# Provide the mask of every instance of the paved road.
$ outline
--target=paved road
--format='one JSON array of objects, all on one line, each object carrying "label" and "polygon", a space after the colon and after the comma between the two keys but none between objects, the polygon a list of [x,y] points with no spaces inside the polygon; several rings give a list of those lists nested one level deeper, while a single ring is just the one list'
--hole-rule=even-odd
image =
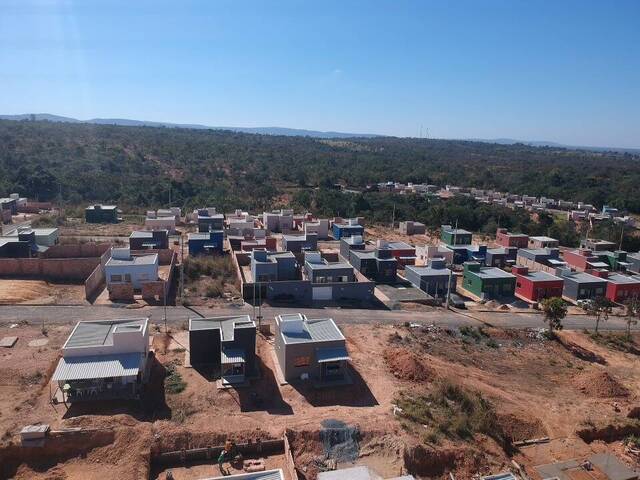
[{"label": "paved road", "polygon": [[[532,313],[449,311],[442,309],[426,312],[350,309],[328,308],[283,308],[263,307],[262,312],[263,320],[270,323],[277,314],[301,312],[312,318],[332,317],[339,324],[373,324],[380,323],[393,324],[409,322],[447,326],[479,325],[486,324],[507,328],[535,328],[545,326],[540,313]],[[93,320],[149,316],[152,321],[160,323],[164,318],[164,307],[147,307],[136,309],[98,305],[94,306],[86,306],[0,306],[0,323],[10,323],[24,321],[31,323],[51,322],[56,323],[74,323],[79,320]],[[181,327],[189,317],[201,316],[216,316],[240,314],[253,315],[253,307],[246,305],[242,307],[211,308],[172,306],[166,308],[168,324]],[[584,328],[593,328],[593,319],[584,315],[569,315],[563,322],[566,329],[580,330]],[[626,326],[624,318],[611,317],[608,322],[602,324],[602,330],[624,330]],[[640,326],[636,326],[633,330],[640,330]]]}]

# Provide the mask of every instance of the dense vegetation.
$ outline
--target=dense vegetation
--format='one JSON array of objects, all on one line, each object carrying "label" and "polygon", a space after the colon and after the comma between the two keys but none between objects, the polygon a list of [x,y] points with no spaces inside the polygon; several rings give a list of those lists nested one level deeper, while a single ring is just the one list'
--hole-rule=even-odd
[{"label": "dense vegetation", "polygon": [[465,141],[387,138],[328,140],[299,137],[253,135],[221,131],[40,122],[0,121],[0,192],[16,191],[41,200],[55,199],[60,195],[67,204],[82,204],[90,201],[115,202],[125,207],[166,206],[171,195],[174,206],[214,205],[224,209],[239,207],[258,209],[272,206],[282,193],[306,189],[309,196],[311,188],[339,183],[357,187],[380,181],[448,183],[590,202],[599,205],[605,203],[640,213],[640,197],[636,194],[640,179],[640,158],[631,154],[601,153],[519,145],[499,145]]}]

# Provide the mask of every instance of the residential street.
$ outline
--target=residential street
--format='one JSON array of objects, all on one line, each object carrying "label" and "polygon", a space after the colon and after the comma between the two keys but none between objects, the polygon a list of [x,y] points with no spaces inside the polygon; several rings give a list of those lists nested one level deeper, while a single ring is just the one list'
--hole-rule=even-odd
[{"label": "residential street", "polygon": [[[339,324],[369,324],[383,323],[388,324],[409,322],[447,326],[480,325],[485,324],[508,328],[536,328],[544,326],[541,314],[533,313],[449,311],[441,310],[425,312],[353,309],[325,308],[283,308],[263,307],[262,312],[263,320],[270,323],[277,314],[301,312],[312,318],[332,317]],[[149,316],[151,320],[158,323],[164,321],[164,307],[148,307],[136,309],[120,308],[99,305],[93,306],[0,306],[0,323],[16,323],[22,321],[33,323],[47,322],[52,323],[74,323],[80,320],[92,320]],[[214,309],[194,307],[170,306],[166,308],[168,324],[181,326],[189,317],[200,316],[216,316],[240,314],[248,314],[253,316],[253,307],[247,305],[240,307],[218,308]],[[593,319],[585,315],[570,315],[563,321],[565,329],[580,330],[584,328],[593,328]],[[624,330],[626,326],[624,318],[618,317],[611,317],[608,322],[601,324],[601,330]],[[640,329],[637,325],[634,330]]]}]

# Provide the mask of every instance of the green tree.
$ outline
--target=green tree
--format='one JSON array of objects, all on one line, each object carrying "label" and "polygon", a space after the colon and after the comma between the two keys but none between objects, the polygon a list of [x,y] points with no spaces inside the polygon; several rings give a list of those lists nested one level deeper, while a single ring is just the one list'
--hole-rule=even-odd
[{"label": "green tree", "polygon": [[608,321],[609,315],[611,314],[614,304],[610,300],[603,296],[599,296],[594,299],[589,300],[582,305],[582,308],[591,316],[595,318],[595,334],[599,335],[599,325],[601,321],[604,322]]},{"label": "green tree", "polygon": [[627,300],[625,304],[626,310],[626,316],[625,320],[626,326],[626,334],[627,340],[631,341],[631,327],[638,324],[638,318],[640,318],[640,297],[636,294]]},{"label": "green tree", "polygon": [[562,320],[566,317],[567,311],[567,304],[559,297],[553,297],[542,300],[542,308],[544,315],[544,320],[549,326],[550,335],[554,336],[554,330],[563,330]]}]

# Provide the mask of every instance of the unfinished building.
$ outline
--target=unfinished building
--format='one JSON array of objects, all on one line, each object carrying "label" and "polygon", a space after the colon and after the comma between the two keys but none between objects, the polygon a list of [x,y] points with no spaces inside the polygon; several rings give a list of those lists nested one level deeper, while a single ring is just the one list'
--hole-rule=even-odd
[{"label": "unfinished building", "polygon": [[342,333],[333,320],[329,318],[319,319],[308,319],[304,314],[286,314],[277,316],[275,320],[274,347],[279,366],[284,380],[288,382],[313,382],[317,387],[350,382],[350,378],[347,369],[347,363],[350,359],[346,346],[346,340]]},{"label": "unfinished building", "polygon": [[247,378],[258,375],[258,370],[256,358],[256,325],[248,315],[202,318],[189,318],[189,351],[191,365],[209,369],[221,378],[222,384],[243,384]]},{"label": "unfinished building", "polygon": [[149,353],[149,329],[148,318],[137,319],[86,321],[78,322],[62,348],[62,354],[51,380],[58,386],[54,397],[66,402],[72,402],[117,399],[138,399],[148,376],[147,368]]}]

